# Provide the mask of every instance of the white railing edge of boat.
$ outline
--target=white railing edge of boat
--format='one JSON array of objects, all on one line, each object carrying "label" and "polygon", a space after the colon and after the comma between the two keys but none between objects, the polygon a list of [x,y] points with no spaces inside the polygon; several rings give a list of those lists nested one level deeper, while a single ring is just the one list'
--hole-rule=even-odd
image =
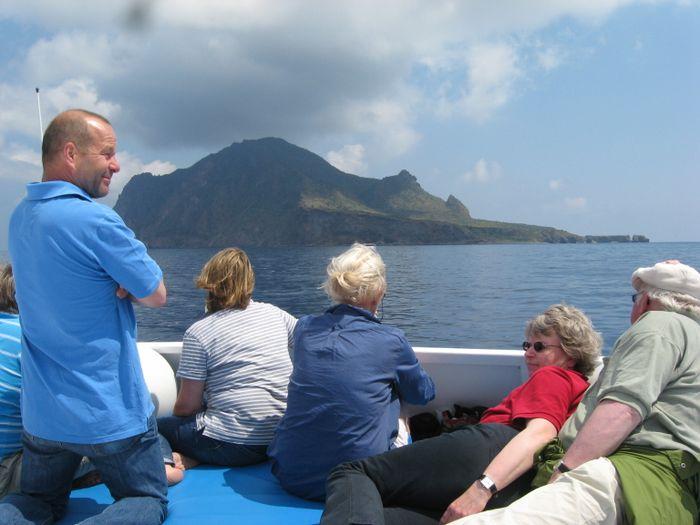
[{"label": "white railing edge of boat", "polygon": [[[413,347],[420,362],[435,382],[437,394],[435,399],[426,406],[403,405],[403,413],[409,415],[426,411],[433,411],[440,413],[445,409],[451,409],[455,403],[468,406],[494,406],[509,392],[528,378],[522,350],[449,348],[435,347]],[[178,366],[181,350],[181,342],[138,342],[144,374],[159,415],[167,415],[172,409],[176,395],[176,383],[174,374]]]}]

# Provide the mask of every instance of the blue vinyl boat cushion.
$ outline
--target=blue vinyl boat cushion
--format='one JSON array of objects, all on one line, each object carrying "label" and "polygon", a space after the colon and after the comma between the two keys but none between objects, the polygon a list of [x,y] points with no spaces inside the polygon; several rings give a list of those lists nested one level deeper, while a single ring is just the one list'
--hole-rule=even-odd
[{"label": "blue vinyl boat cushion", "polygon": [[[323,507],[322,503],[306,501],[286,493],[272,475],[268,462],[254,466],[234,468],[203,466],[187,471],[183,481],[169,489],[169,514],[166,524],[247,524],[270,525],[282,523],[311,525],[319,523]],[[66,516],[59,523],[63,525],[72,525],[100,512],[113,501],[105,485],[101,484],[91,488],[73,491]]]}]

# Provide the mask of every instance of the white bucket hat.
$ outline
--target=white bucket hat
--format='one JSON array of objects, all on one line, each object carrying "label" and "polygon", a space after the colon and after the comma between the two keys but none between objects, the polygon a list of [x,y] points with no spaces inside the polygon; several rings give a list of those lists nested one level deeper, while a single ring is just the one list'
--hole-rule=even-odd
[{"label": "white bucket hat", "polygon": [[638,291],[642,282],[659,289],[685,294],[690,296],[700,301],[700,273],[691,267],[674,260],[657,263],[652,267],[646,267],[638,268],[632,275],[632,285]]}]

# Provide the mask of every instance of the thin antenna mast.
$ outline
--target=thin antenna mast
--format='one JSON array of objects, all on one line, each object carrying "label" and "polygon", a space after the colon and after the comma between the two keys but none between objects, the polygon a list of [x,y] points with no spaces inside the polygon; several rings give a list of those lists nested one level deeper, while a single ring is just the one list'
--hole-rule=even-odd
[{"label": "thin antenna mast", "polygon": [[38,112],[39,121],[40,133],[40,146],[43,141],[43,128],[42,117],[40,99],[40,91],[38,87],[35,88],[37,98]]}]

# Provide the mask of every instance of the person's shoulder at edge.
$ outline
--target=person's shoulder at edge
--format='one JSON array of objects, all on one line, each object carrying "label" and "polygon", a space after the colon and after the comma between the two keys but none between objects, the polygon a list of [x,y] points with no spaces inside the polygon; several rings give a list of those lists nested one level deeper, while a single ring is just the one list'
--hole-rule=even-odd
[{"label": "person's shoulder at edge", "polygon": [[291,315],[285,310],[281,308],[274,304],[258,300],[251,298],[250,302],[246,310],[253,311],[268,311],[278,313],[285,313]]},{"label": "person's shoulder at edge", "polygon": [[205,316],[191,324],[185,333],[195,334],[203,330],[209,330],[211,326],[220,323],[224,323],[232,319],[245,314],[245,312],[254,313],[258,311],[270,310],[275,311],[282,310],[269,303],[255,301],[252,299],[246,309],[241,309],[227,308],[211,313],[206,313]]},{"label": "person's shoulder at edge", "polygon": [[94,206],[92,212],[96,218],[98,218],[103,221],[129,228],[127,227],[122,217],[113,209],[104,204],[97,202],[91,202]]},{"label": "person's shoulder at edge", "polygon": [[641,332],[646,331],[657,332],[669,326],[676,326],[680,325],[693,329],[700,330],[700,323],[689,317],[680,313],[660,310],[655,310],[643,313],[636,322],[628,331]]},{"label": "person's shoulder at edge", "polygon": [[379,337],[389,340],[393,340],[395,344],[393,348],[398,351],[405,349],[406,347],[411,348],[413,347],[408,341],[403,330],[397,327],[363,317],[358,316],[351,321],[353,327],[361,326],[363,331],[368,334],[374,333]]},{"label": "person's shoulder at edge", "polygon": [[412,346],[408,341],[403,330],[397,327],[389,325],[383,324],[378,324],[376,329],[391,336],[396,338],[402,345]]},{"label": "person's shoulder at edge", "polygon": [[234,315],[242,315],[251,314],[255,315],[262,314],[266,316],[277,315],[282,319],[283,316],[288,316],[297,319],[285,310],[271,303],[256,300],[251,297],[249,304],[245,309],[231,310],[226,310]]},{"label": "person's shoulder at edge", "polygon": [[680,350],[684,345],[679,346],[677,337],[672,334],[676,334],[685,342],[686,335],[695,332],[700,333],[700,323],[689,317],[676,312],[664,311],[648,311],[641,315],[638,320],[623,333],[616,341],[608,363],[605,368],[608,371],[618,365],[620,360],[625,356],[636,354],[645,349],[651,340],[663,341]]},{"label": "person's shoulder at edge", "polygon": [[206,332],[210,332],[215,327],[230,322],[232,318],[242,310],[227,308],[210,313],[208,311],[204,316],[193,323],[186,330],[185,335],[197,338]]},{"label": "person's shoulder at edge", "polygon": [[110,227],[114,226],[122,228],[128,228],[119,214],[108,206],[98,202],[77,198],[71,199],[70,206],[65,206],[60,209],[60,214],[61,220],[56,222],[57,227],[73,229],[72,226],[78,226],[84,230],[91,230],[106,226]]},{"label": "person's shoulder at edge", "polygon": [[197,338],[197,334],[203,330],[209,329],[212,323],[213,318],[222,311],[212,314],[208,314],[204,317],[196,321],[189,326],[186,330],[184,336],[193,337]]},{"label": "person's shoulder at edge", "polygon": [[325,325],[329,325],[335,324],[336,320],[333,313],[328,309],[323,312],[319,313],[309,314],[303,315],[298,318],[297,328],[311,324]]}]

